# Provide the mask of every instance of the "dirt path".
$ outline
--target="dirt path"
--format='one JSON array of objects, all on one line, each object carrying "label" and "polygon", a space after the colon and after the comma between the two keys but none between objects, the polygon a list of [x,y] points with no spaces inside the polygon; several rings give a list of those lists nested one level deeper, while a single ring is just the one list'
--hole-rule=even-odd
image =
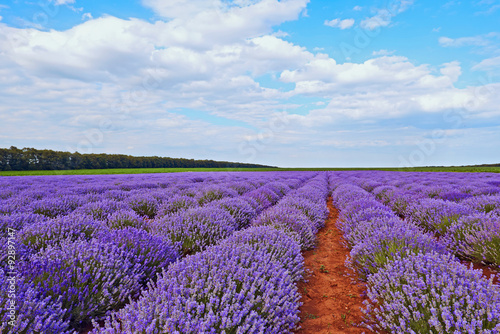
[{"label": "dirt path", "polygon": [[318,248],[304,253],[306,268],[314,272],[308,278],[308,283],[299,282],[299,290],[302,295],[301,320],[301,329],[295,333],[300,334],[370,333],[374,332],[357,325],[362,322],[363,315],[360,309],[363,307],[364,293],[366,289],[364,284],[353,284],[353,279],[346,274],[355,274],[344,265],[349,250],[343,246],[342,234],[336,225],[339,210],[333,207],[331,197],[328,202],[329,215],[324,228],[317,233],[318,241]]}]

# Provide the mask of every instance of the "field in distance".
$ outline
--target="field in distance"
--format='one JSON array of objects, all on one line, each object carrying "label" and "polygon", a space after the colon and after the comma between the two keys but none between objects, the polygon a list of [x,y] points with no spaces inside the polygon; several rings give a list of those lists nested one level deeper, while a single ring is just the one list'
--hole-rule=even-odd
[{"label": "field in distance", "polygon": [[141,168],[119,169],[92,169],[70,170],[41,170],[19,171],[0,171],[0,176],[17,176],[40,175],[88,175],[111,174],[134,174],[157,173],[195,172],[215,172],[246,171],[338,171],[361,170],[403,171],[408,172],[481,172],[500,173],[500,167],[480,166],[463,166],[453,167],[422,167],[400,168]]}]

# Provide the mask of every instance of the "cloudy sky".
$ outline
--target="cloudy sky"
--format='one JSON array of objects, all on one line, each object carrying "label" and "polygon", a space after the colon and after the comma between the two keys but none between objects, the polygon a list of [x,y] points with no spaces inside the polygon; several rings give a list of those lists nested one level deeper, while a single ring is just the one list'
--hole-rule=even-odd
[{"label": "cloudy sky", "polygon": [[500,0],[482,0],[439,2],[429,0],[347,1],[307,0],[39,0],[13,0],[0,3],[0,147],[34,147],[85,153],[114,153],[238,161],[283,166],[310,167],[455,165],[500,162]]}]

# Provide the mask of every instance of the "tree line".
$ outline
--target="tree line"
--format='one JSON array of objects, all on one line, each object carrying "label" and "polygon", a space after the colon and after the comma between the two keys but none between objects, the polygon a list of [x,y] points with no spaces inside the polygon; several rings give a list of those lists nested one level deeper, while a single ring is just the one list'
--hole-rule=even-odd
[{"label": "tree line", "polygon": [[22,149],[12,146],[9,148],[0,148],[0,171],[45,170],[99,169],[124,168],[264,168],[269,166],[221,161],[207,160],[200,160],[152,156],[143,156],[139,157],[119,154],[84,154],[50,150],[46,149],[41,150],[32,148],[24,148]]}]

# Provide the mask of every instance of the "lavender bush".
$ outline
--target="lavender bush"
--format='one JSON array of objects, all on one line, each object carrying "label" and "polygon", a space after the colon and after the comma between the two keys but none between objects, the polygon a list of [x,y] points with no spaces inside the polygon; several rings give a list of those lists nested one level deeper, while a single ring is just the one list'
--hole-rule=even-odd
[{"label": "lavender bush", "polygon": [[146,217],[151,219],[156,215],[160,202],[151,193],[147,192],[142,192],[126,200],[126,202],[130,208],[138,214],[138,215]]},{"label": "lavender bush", "polygon": [[[65,318],[65,309],[61,309],[61,304],[57,301],[57,297],[53,298],[49,296],[45,297],[41,292],[34,287],[32,283],[28,280],[21,276],[9,276],[5,274],[3,270],[0,270],[0,285],[2,288],[0,291],[0,332],[7,334],[21,334],[52,333],[69,334],[74,332],[69,329],[69,323]],[[11,291],[15,291],[13,300]],[[15,301],[15,305],[10,304],[12,300]]]},{"label": "lavender bush", "polygon": [[107,217],[106,224],[110,229],[120,229],[128,227],[133,227],[141,229],[145,229],[147,225],[143,217],[142,217],[134,211],[129,209],[120,210],[116,211]]},{"label": "lavender bush", "polygon": [[106,226],[101,222],[94,220],[92,217],[84,215],[70,215],[25,226],[17,235],[19,242],[37,252],[49,246],[57,246],[64,241],[89,240],[93,238],[99,231],[107,230]]},{"label": "lavender bush", "polygon": [[328,210],[326,205],[326,201],[318,202],[314,202],[310,199],[293,196],[288,196],[279,202],[279,206],[292,207],[298,209],[304,213],[318,230],[324,226],[325,220],[328,215]]},{"label": "lavender bush", "polygon": [[298,209],[292,207],[282,206],[276,206],[269,209],[264,212],[251,223],[255,226],[269,226],[282,231],[289,235],[301,245],[302,249],[309,249],[315,246],[316,239],[315,234],[317,230],[313,223]]},{"label": "lavender bush", "polygon": [[448,227],[464,215],[473,213],[472,210],[465,206],[457,203],[445,201],[440,199],[425,199],[421,201],[413,203],[411,209],[409,209],[410,213],[408,218],[421,226],[427,230],[436,232],[440,234],[445,234]]},{"label": "lavender bush", "polygon": [[190,196],[184,195],[175,195],[168,199],[163,202],[160,206],[158,210],[158,216],[162,217],[167,215],[176,213],[190,208],[194,208],[199,206],[198,201],[194,198]]},{"label": "lavender bush", "polygon": [[149,280],[155,278],[158,273],[167,268],[169,264],[177,260],[180,256],[178,250],[167,240],[158,236],[149,234],[148,232],[131,227],[102,233],[97,237],[104,243],[113,244],[123,249],[134,264],[138,265],[138,271],[142,274],[141,283],[145,284]]},{"label": "lavender bush", "polygon": [[288,271],[293,281],[298,281],[303,277],[304,271],[304,259],[301,253],[300,245],[294,240],[283,232],[267,226],[259,226],[255,227],[251,227],[243,231],[237,232],[230,237],[222,241],[219,245],[238,247],[241,245],[248,245],[256,250],[263,250],[270,255],[272,260],[277,262]]},{"label": "lavender bush", "polygon": [[68,310],[66,316],[73,328],[77,328],[81,324],[87,322],[92,318],[98,318],[104,315],[109,310],[123,306],[129,297],[137,295],[140,290],[140,282],[142,278],[139,264],[135,264],[127,252],[122,248],[94,239],[90,241],[79,240],[63,242],[60,247],[47,247],[32,257],[30,262],[23,271],[26,279],[33,283],[36,289],[43,292],[45,296],[49,296],[61,302],[63,308]]},{"label": "lavender bush", "polygon": [[498,195],[492,196],[486,195],[477,196],[471,197],[461,202],[462,204],[471,208],[474,210],[486,213],[488,213],[496,209],[500,209],[500,196]]},{"label": "lavender bush", "polygon": [[169,238],[174,244],[178,244],[183,254],[191,254],[203,250],[207,247],[231,235],[236,229],[236,222],[229,212],[221,208],[211,207],[201,207],[186,210],[180,213],[158,219],[152,222],[151,229],[152,233]]},{"label": "lavender bush", "polygon": [[224,198],[220,200],[214,201],[210,203],[210,207],[221,208],[229,212],[230,215],[234,218],[236,226],[236,231],[246,227],[250,224],[251,220],[257,216],[257,212],[248,202],[243,199],[238,197],[236,198],[230,197],[232,198]]},{"label": "lavender bush", "polygon": [[188,334],[209,333],[291,333],[299,319],[298,314],[299,301],[300,296],[287,271],[272,259],[267,252],[244,245],[237,247],[218,246],[210,248],[195,255],[189,256],[173,265],[136,301],[108,317],[101,328],[95,322],[96,329],[90,333],[163,333],[167,332]]},{"label": "lavender bush", "polygon": [[446,253],[446,247],[437,242],[433,237],[425,233],[418,227],[402,221],[398,224],[390,225],[383,225],[376,229],[372,229],[368,224],[369,233],[363,233],[368,236],[363,241],[355,245],[351,250],[348,265],[357,271],[361,279],[365,280],[371,274],[375,273],[398,254],[426,252],[434,251],[440,253]]},{"label": "lavender bush", "polygon": [[481,271],[470,269],[454,260],[453,256],[433,253],[412,254],[398,255],[382,269],[368,279],[368,293],[369,301],[365,310],[369,320],[378,322],[375,326],[369,326],[374,330],[382,330],[392,333],[482,333],[489,334],[500,333],[500,290],[498,286],[482,277]]}]

